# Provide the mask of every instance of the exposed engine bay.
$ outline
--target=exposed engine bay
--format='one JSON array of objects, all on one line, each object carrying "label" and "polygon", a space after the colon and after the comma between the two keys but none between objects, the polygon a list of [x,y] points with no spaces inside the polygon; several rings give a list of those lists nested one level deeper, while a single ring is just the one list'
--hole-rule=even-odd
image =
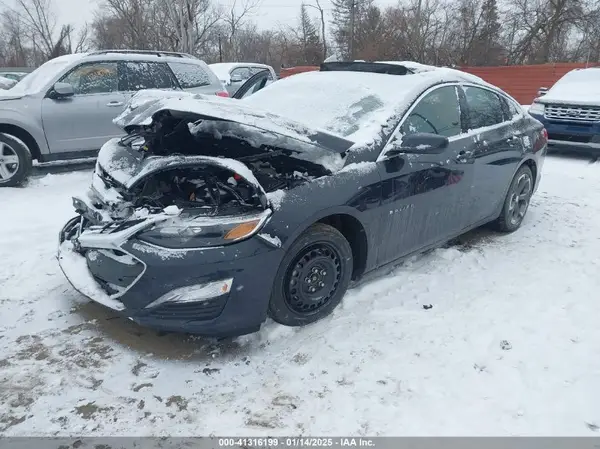
[{"label": "exposed engine bay", "polygon": [[[170,163],[162,169],[142,177],[132,185],[125,188],[111,176],[110,168],[100,167],[97,173],[107,187],[116,189],[133,209],[144,207],[152,211],[166,208],[173,205],[183,209],[195,209],[204,216],[225,215],[263,210],[267,207],[264,192],[291,189],[310,180],[331,173],[320,164],[289,156],[300,152],[287,142],[286,148],[273,146],[274,139],[257,139],[257,131],[244,133],[239,124],[225,121],[205,121],[183,116],[175,117],[168,111],[162,111],[153,121],[152,125],[128,129],[128,134],[117,144],[138,155],[138,165],[143,165],[145,160],[179,156],[178,163]],[[231,162],[230,164],[219,165],[209,162],[194,162],[194,155]],[[244,172],[247,168],[252,175]],[[228,132],[230,128],[236,132]]]}]

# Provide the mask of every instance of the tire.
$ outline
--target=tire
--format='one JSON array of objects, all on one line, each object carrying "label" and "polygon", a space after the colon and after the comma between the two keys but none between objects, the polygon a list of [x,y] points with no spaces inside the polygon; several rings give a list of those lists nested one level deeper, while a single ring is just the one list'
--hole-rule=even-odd
[{"label": "tire", "polygon": [[0,133],[0,187],[13,187],[21,185],[27,178],[31,172],[32,168],[32,156],[30,151],[23,142],[9,135]]},{"label": "tire", "polygon": [[269,304],[268,314],[274,321],[287,326],[303,326],[317,321],[329,315],[341,301],[347,290],[351,279],[353,268],[353,256],[349,242],[338,230],[328,225],[317,223],[308,228],[291,246],[283,259],[277,272]]},{"label": "tire", "polygon": [[503,205],[502,211],[498,219],[494,223],[494,227],[499,231],[508,233],[516,231],[521,225],[529,206],[530,199],[533,193],[534,183],[532,171],[528,166],[524,165],[516,173],[512,181]]}]

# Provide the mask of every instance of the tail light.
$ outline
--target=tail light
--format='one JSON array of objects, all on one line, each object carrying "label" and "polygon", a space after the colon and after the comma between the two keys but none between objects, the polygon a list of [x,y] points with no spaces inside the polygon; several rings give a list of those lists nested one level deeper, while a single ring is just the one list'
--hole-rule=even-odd
[{"label": "tail light", "polygon": [[228,98],[229,97],[229,93],[226,91],[217,91],[215,94],[220,97]]},{"label": "tail light", "polygon": [[533,152],[535,152],[539,151],[545,147],[547,145],[548,141],[548,132],[546,128],[543,128],[540,134],[540,136],[535,143],[533,148]]}]

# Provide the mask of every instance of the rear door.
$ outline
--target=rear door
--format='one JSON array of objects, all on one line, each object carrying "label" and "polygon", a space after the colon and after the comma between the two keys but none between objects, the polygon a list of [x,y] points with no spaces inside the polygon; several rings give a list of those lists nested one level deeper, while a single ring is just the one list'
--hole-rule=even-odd
[{"label": "rear door", "polygon": [[507,103],[508,99],[493,90],[478,86],[470,85],[463,85],[465,106],[470,134],[475,146],[472,156],[474,164],[474,173],[472,194],[471,219],[474,224],[491,219],[498,211],[503,201],[513,175],[523,156],[524,150],[522,128],[523,113],[512,110]]},{"label": "rear door", "polygon": [[[443,85],[431,89],[422,96],[410,110],[394,136],[389,141],[377,162],[382,180],[382,210],[380,222],[380,233],[382,242],[377,264],[382,265],[400,257],[458,234],[468,223],[467,215],[469,202],[468,198],[473,174],[473,162],[465,155],[473,150],[472,141],[461,136],[464,130],[463,117],[458,98],[458,87],[454,85]],[[411,133],[433,133],[448,137],[450,142],[443,154],[401,154],[387,158],[385,152],[405,135]]]},{"label": "rear door", "polygon": [[42,102],[42,122],[51,153],[59,153],[100,149],[105,142],[114,137],[122,134],[122,130],[111,122],[124,108],[126,97],[122,91],[123,79],[121,66],[115,61],[109,62],[92,62],[79,65],[63,76],[59,81],[71,84],[75,92],[74,96],[60,99],[44,98]]}]

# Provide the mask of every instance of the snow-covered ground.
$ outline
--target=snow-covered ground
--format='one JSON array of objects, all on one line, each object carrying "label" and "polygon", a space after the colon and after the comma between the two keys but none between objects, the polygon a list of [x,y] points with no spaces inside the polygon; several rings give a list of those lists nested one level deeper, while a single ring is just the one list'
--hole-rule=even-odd
[{"label": "snow-covered ground", "polygon": [[547,158],[543,180],[521,230],[509,236],[477,231],[453,246],[424,255],[349,292],[342,305],[331,318],[303,329],[292,329],[269,323],[257,334],[217,345],[200,338],[172,334],[164,335],[139,327],[82,298],[67,284],[55,260],[58,229],[73,214],[70,195],[88,186],[90,171],[51,175],[33,180],[25,189],[0,189],[0,433],[7,435],[222,435],[297,434],[346,435],[597,435],[600,418],[600,300],[600,164],[570,158]]}]

